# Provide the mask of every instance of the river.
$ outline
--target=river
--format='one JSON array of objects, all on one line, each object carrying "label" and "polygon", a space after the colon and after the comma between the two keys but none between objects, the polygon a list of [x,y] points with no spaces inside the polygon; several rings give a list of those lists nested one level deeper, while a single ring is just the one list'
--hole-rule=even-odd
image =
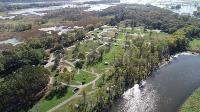
[{"label": "river", "polygon": [[143,87],[141,87],[137,84],[132,88],[126,91],[120,99],[115,102],[111,112],[176,112],[184,101],[191,95],[193,91],[199,87],[200,87],[200,56],[198,55],[193,55],[185,53],[184,54],[180,54],[175,56],[176,58],[169,64],[164,66],[158,70],[153,73],[152,77],[148,78],[147,80],[142,82]]}]

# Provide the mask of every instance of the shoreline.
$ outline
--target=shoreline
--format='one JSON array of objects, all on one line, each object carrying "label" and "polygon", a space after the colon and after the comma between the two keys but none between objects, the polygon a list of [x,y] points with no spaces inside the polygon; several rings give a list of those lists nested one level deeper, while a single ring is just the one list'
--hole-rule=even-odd
[{"label": "shoreline", "polygon": [[[179,56],[199,56],[199,53],[189,51],[186,51],[182,52],[172,55],[169,57],[169,61],[164,61],[166,60],[165,58],[163,62],[160,63],[159,67],[150,73],[146,79],[142,80],[138,83],[135,84],[130,88],[125,91],[124,92],[121,96],[121,97],[125,97],[126,98],[128,92],[129,94],[134,88],[134,90],[139,91],[141,90],[142,92],[142,90],[145,86],[147,82],[145,81],[148,80],[150,78],[151,78],[153,72],[155,72],[157,70],[162,68],[163,67],[164,67],[169,64],[175,60],[179,58]],[[180,110],[182,107],[190,98],[191,97],[197,92],[199,92],[200,94],[200,87],[198,88],[197,88],[193,91],[191,93],[191,95],[187,96],[189,97],[186,97],[185,101],[184,101],[179,105],[177,109],[178,111],[179,112],[189,112],[187,111],[180,111]],[[199,97],[200,99],[200,95],[199,93]],[[200,110],[200,105],[199,108]]]},{"label": "shoreline", "polygon": [[169,57],[168,61],[165,61],[161,62],[161,63],[158,68],[159,69],[169,64],[174,60],[178,58],[179,56],[183,55],[187,55],[198,56],[199,54],[200,53],[189,51],[183,51],[185,52],[181,52],[176,54]]}]

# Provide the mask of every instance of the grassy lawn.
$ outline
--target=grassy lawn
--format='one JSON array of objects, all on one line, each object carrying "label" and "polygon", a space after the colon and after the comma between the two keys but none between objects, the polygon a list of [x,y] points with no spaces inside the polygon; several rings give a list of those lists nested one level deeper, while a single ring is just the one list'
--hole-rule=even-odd
[{"label": "grassy lawn", "polygon": [[56,112],[70,112],[67,105],[65,105],[55,111]]},{"label": "grassy lawn", "polygon": [[[137,34],[139,36],[143,35],[146,39],[150,39],[150,31],[145,31],[145,33],[143,29],[141,29],[136,28],[132,30],[130,29],[123,29],[122,33],[123,32],[127,32],[131,34]],[[151,37],[152,38],[160,38],[167,37],[170,35],[168,34],[163,32],[159,32],[152,30]]]},{"label": "grassy lawn", "polygon": [[118,45],[120,46],[112,46],[112,47],[109,53],[106,53],[104,56],[104,61],[111,62],[116,58],[116,59],[121,56],[122,56],[121,53],[123,53],[123,49],[124,50],[122,45]]},{"label": "grassy lawn", "polygon": [[[93,41],[89,41],[81,42],[81,44],[79,46],[78,51],[84,53],[85,55],[89,52],[90,52],[100,46],[99,42],[95,41],[91,40]],[[70,48],[72,49],[67,49],[65,55],[65,59],[69,60],[73,59],[73,52],[74,48]]]},{"label": "grassy lawn", "polygon": [[71,112],[70,109],[70,104],[76,104],[76,102],[79,102],[81,98],[76,98],[72,100],[71,99],[70,103],[68,103],[56,110],[53,112]]},{"label": "grassy lawn", "polygon": [[[72,100],[68,103],[56,110],[55,112],[70,112],[70,107],[71,105],[69,104],[77,104],[78,101],[79,103],[81,99],[82,101],[82,97],[78,98],[76,98]],[[84,89],[86,93],[93,91],[92,86],[92,84],[90,85],[85,88]]]},{"label": "grassy lawn", "polygon": [[119,34],[117,38],[119,40],[115,43],[119,44],[117,46],[113,45],[111,46],[111,50],[107,53],[104,54],[103,59],[103,60],[111,63],[116,57],[116,59],[120,56],[122,56],[121,52],[122,53],[123,53],[124,47],[125,36],[123,34]]},{"label": "grassy lawn", "polygon": [[123,45],[125,40],[125,36],[121,33],[120,33],[117,38],[118,39],[116,43],[117,44],[119,45],[117,46],[114,45],[114,43],[111,47],[110,51],[106,53],[103,55],[103,59],[102,62],[99,62],[93,65],[88,66],[86,69],[89,71],[91,71],[91,69],[95,70],[93,71],[100,74],[102,74],[107,70],[110,65],[106,65],[103,63],[108,62],[110,64],[112,64],[115,58],[117,59],[117,57],[121,56],[121,52],[122,53],[124,49],[123,50]]},{"label": "grassy lawn", "polygon": [[182,106],[180,110],[180,112],[200,112],[200,102],[199,104],[200,98],[200,89],[197,89],[186,101]]},{"label": "grassy lawn", "polygon": [[199,39],[195,39],[191,41],[190,41],[189,45],[190,49],[195,50],[196,50],[200,49],[200,40]]},{"label": "grassy lawn", "polygon": [[92,41],[94,40],[90,41],[82,42],[82,43],[79,48],[79,51],[84,52],[84,53],[92,51],[92,50],[98,48],[96,47],[100,46],[98,42],[96,41]]},{"label": "grassy lawn", "polygon": [[84,88],[85,92],[87,93],[93,91],[92,87],[93,85],[94,84],[90,84],[90,85]]},{"label": "grassy lawn", "polygon": [[99,62],[94,65],[90,66],[86,68],[88,71],[91,71],[92,68],[94,71],[95,72],[101,74],[104,72],[105,72],[106,68],[110,67],[108,66],[110,65],[106,65],[103,63],[104,61],[100,62]]},{"label": "grassy lawn", "polygon": [[62,102],[72,96],[73,96],[73,92],[71,91],[75,88],[70,87],[69,86],[68,91],[65,95],[64,97],[59,98],[55,97],[52,99],[51,100],[47,100],[43,99],[36,104],[30,111],[31,112],[37,112],[38,109],[39,111],[40,112],[46,112],[50,109]]},{"label": "grassy lawn", "polygon": [[72,55],[73,49],[68,49],[67,51],[66,49],[65,58],[63,59],[69,60],[73,59],[72,56],[73,58],[73,53]]},{"label": "grassy lawn", "polygon": [[[84,71],[80,70],[79,74],[77,73],[74,77],[74,79],[73,79],[71,84],[77,85],[77,81],[80,82],[85,82],[85,84],[91,82],[92,81],[97,77],[95,75]],[[79,83],[78,85],[80,85]]]},{"label": "grassy lawn", "polygon": [[[77,104],[75,103],[79,101],[83,98],[76,98],[72,100],[68,103],[56,110],[55,112],[70,112],[69,110],[70,106],[69,108],[70,104]],[[93,91],[92,86],[92,84],[91,84],[83,89],[86,91],[84,92],[88,93],[92,91]]]}]

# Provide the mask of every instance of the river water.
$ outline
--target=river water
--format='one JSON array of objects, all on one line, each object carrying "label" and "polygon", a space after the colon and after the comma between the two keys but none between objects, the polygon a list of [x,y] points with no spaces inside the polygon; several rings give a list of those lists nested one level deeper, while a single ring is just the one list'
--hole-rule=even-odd
[{"label": "river water", "polygon": [[145,81],[142,82],[142,88],[137,84],[132,88],[126,91],[120,99],[116,102],[115,103],[112,109],[112,112],[176,112],[184,101],[191,95],[193,91],[199,87],[200,87],[200,56],[198,55],[194,55],[183,53],[185,54],[180,54],[175,56],[176,58],[169,64],[164,66],[158,70],[153,73],[152,77],[151,77]]}]

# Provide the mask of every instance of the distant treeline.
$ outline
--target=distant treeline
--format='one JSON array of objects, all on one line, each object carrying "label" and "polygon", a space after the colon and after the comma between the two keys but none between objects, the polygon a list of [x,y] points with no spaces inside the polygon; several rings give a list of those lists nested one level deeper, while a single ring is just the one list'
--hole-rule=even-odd
[{"label": "distant treeline", "polygon": [[158,29],[163,31],[167,33],[172,33],[176,31],[178,29],[183,27],[188,24],[191,24],[196,22],[198,21],[189,16],[184,15],[180,15],[168,10],[159,8],[154,6],[148,5],[142,5],[135,4],[131,5],[119,5],[115,7],[111,7],[101,12],[97,12],[99,13],[96,15],[103,16],[113,16],[113,17],[108,23],[111,25],[116,25],[121,22],[122,23],[126,26],[128,26],[133,27],[134,25],[137,26],[143,26],[149,29]]}]

